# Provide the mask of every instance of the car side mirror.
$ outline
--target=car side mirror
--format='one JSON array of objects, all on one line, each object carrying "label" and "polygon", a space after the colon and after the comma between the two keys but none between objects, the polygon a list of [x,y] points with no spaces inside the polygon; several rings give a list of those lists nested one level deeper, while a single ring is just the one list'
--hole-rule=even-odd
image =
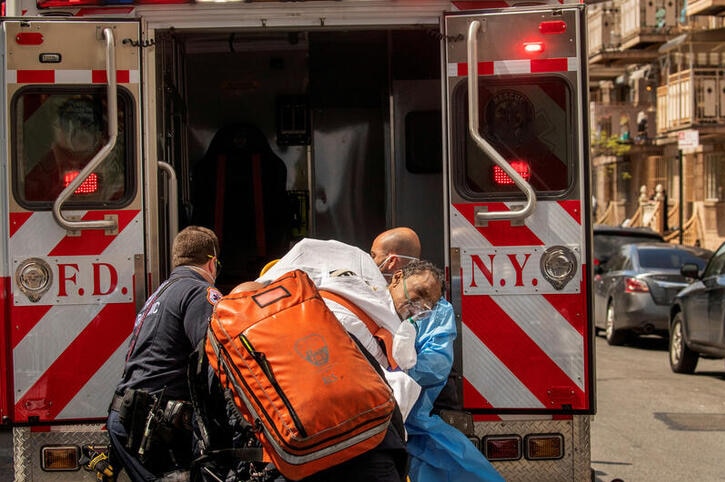
[{"label": "car side mirror", "polygon": [[700,275],[699,270],[697,264],[691,263],[686,263],[681,266],[680,272],[683,276],[688,278],[699,279]]}]

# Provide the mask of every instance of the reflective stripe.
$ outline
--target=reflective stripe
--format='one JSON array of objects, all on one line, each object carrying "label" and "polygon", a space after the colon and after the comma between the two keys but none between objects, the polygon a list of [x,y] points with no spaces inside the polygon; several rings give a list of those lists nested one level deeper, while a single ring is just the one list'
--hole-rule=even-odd
[{"label": "reflective stripe", "polygon": [[[107,83],[105,70],[54,70],[50,69],[42,70],[24,70],[9,70],[6,72],[7,76],[7,83],[12,84],[102,84]],[[140,79],[140,74],[138,70],[117,70],[117,82],[123,84],[138,84]]]},{"label": "reflective stripe", "polygon": [[[478,72],[479,76],[503,75],[538,73],[563,72],[571,72],[579,70],[578,60],[574,57],[568,57],[566,58],[538,59],[524,59],[497,61],[482,61],[478,63]],[[468,72],[468,68],[467,63],[449,63],[447,67],[448,77],[456,77],[467,76]]]}]

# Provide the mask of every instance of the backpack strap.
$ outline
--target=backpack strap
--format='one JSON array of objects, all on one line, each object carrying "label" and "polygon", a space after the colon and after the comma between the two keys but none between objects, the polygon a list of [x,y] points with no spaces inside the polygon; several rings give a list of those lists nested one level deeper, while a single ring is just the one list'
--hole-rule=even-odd
[{"label": "backpack strap", "polygon": [[399,367],[392,355],[393,351],[393,334],[386,329],[381,327],[363,310],[346,298],[338,294],[325,289],[318,289],[320,295],[324,298],[339,304],[346,308],[362,321],[373,336],[381,343],[384,348],[385,353],[391,369],[394,370]]}]

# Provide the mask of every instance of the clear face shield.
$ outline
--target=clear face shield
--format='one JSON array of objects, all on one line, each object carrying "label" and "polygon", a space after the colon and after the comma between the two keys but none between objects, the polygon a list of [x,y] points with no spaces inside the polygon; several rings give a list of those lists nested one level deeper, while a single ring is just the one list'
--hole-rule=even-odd
[{"label": "clear face shield", "polygon": [[412,300],[409,295],[405,278],[402,279],[405,298],[407,299],[401,307],[401,312],[400,314],[402,319],[409,321],[416,325],[418,321],[422,320],[429,316],[432,312],[432,306],[425,301],[420,299]]},{"label": "clear face shield", "polygon": [[396,270],[399,269],[413,261],[417,261],[419,258],[403,255],[393,254],[389,254],[384,260],[377,265],[378,269],[382,272],[384,277],[389,281],[392,277],[395,270],[383,271],[383,270],[386,265],[392,258],[397,258],[405,261],[401,263],[401,266],[397,267]]}]

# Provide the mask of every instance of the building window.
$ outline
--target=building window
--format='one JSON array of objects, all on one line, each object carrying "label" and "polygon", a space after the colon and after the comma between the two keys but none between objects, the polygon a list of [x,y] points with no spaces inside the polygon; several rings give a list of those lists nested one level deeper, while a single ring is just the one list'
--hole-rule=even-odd
[{"label": "building window", "polygon": [[704,181],[704,199],[711,201],[718,201],[722,199],[725,171],[725,154],[720,152],[706,153],[704,159],[704,168],[705,172]]}]

